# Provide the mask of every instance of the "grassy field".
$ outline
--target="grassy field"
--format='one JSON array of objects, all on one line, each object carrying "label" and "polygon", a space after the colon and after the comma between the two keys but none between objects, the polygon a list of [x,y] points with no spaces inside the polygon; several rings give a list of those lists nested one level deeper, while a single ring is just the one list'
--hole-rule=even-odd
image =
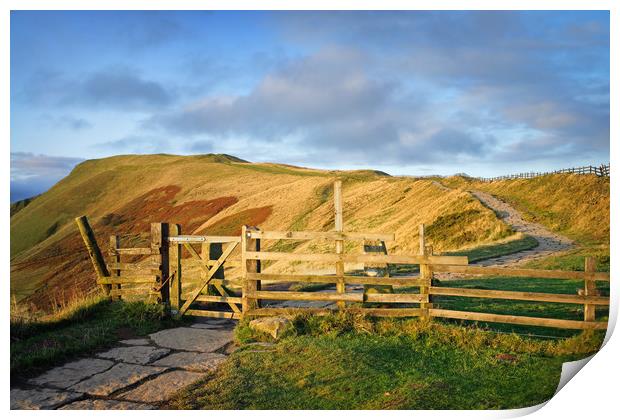
[{"label": "grassy field", "polygon": [[84,300],[53,315],[40,319],[12,318],[10,328],[11,339],[10,354],[11,375],[30,376],[77,356],[90,354],[111,345],[121,339],[144,335],[178,323],[165,316],[163,306],[138,302],[129,303],[118,301],[111,301],[102,297],[92,297]]},{"label": "grassy field", "polygon": [[590,256],[595,258],[597,262],[596,271],[610,272],[610,252],[609,243],[606,244],[590,245],[580,246],[574,249],[555,256],[542,258],[538,260],[528,262],[525,266],[527,268],[535,268],[556,270],[583,271],[584,267],[585,257]]},{"label": "grassy field", "polygon": [[255,337],[243,321],[237,329],[237,335],[242,347],[215,373],[179,393],[168,406],[174,409],[500,409],[524,407],[542,403],[552,396],[557,386],[563,362],[581,357],[598,350],[603,334],[588,332],[563,340],[537,340],[420,320],[374,320],[347,314],[327,317],[299,317],[294,320],[295,329],[285,338],[268,348],[252,346],[252,339],[264,340],[262,336]]}]

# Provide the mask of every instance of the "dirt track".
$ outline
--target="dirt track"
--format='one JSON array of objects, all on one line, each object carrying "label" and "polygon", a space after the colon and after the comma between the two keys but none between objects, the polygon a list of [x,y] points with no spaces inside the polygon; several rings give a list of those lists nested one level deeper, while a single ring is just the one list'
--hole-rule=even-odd
[{"label": "dirt track", "polygon": [[508,204],[487,193],[480,191],[472,191],[471,193],[485,205],[490,208],[496,211],[501,219],[518,231],[533,237],[539,242],[538,246],[532,249],[482,261],[476,264],[484,266],[506,266],[519,265],[527,261],[544,257],[563,251],[566,251],[574,246],[573,241],[563,236],[553,233],[541,225],[523,220],[519,212]]}]

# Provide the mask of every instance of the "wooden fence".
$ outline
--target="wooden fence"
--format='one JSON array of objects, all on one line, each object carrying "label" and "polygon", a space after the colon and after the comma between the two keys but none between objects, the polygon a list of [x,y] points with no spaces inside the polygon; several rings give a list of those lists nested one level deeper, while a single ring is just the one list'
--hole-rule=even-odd
[{"label": "wooden fence", "polygon": [[[595,259],[586,257],[584,271],[566,271],[470,266],[466,257],[437,255],[425,244],[423,224],[419,233],[420,243],[417,255],[388,255],[384,243],[395,239],[394,234],[343,232],[341,186],[335,183],[335,230],[326,232],[296,231],[264,231],[256,227],[243,226],[241,236],[210,236],[182,235],[179,224],[152,223],[150,248],[120,248],[118,236],[111,236],[107,263],[105,261],[86,217],[76,219],[101,286],[113,298],[154,298],[168,305],[175,316],[191,315],[238,319],[245,316],[269,316],[289,313],[294,310],[323,314],[344,309],[373,316],[441,318],[574,329],[605,329],[608,321],[596,320],[595,307],[609,305],[609,298],[599,295],[596,282],[610,282],[609,273],[596,272]],[[476,299],[480,298],[584,305],[584,320],[558,319],[451,310],[435,307],[433,301],[435,296],[455,296]],[[434,272],[478,276],[526,277],[548,279],[575,279],[584,281],[583,289],[574,294],[563,294],[465,288],[439,286],[433,283]],[[263,251],[260,244],[265,241],[314,241],[333,242],[335,252],[309,253]],[[289,263],[307,262],[332,265],[335,275],[263,273],[265,261]],[[346,274],[345,264],[362,264],[366,266],[407,264],[419,266],[419,274],[389,277],[389,270],[384,270],[384,277]],[[309,292],[273,290],[273,285],[290,282],[332,284],[332,289]],[[366,251],[368,242],[381,241],[384,252],[351,254],[344,251],[344,241],[361,242],[359,249]],[[333,308],[295,308],[294,301],[334,301]],[[409,287],[407,292],[395,293],[389,289],[367,286]],[[237,278],[229,278],[224,266],[237,268]],[[363,292],[346,287],[364,285]],[[141,261],[121,262],[123,256]],[[271,302],[281,302],[279,307],[268,307]],[[200,252],[193,247],[201,246]]]},{"label": "wooden fence", "polygon": [[600,177],[605,176],[610,177],[610,164],[606,165],[594,166],[587,166],[568,168],[558,170],[549,172],[525,172],[502,176],[487,178],[475,178],[482,181],[491,182],[500,180],[517,179],[521,178],[528,179],[551,174],[569,173],[582,175],[593,174]]}]

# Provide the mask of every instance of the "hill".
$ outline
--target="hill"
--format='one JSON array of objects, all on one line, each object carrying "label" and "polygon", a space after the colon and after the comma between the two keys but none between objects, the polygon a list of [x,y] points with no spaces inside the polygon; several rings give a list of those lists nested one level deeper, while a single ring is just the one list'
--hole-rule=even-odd
[{"label": "hill", "polygon": [[[33,309],[47,307],[54,301],[94,287],[94,275],[73,221],[75,217],[85,214],[89,216],[101,247],[105,248],[110,234],[122,234],[122,246],[134,246],[144,240],[151,222],[181,223],[184,233],[238,234],[242,224],[256,225],[265,229],[332,230],[334,222],[331,197],[333,180],[343,180],[345,230],[395,233],[396,241],[388,245],[391,251],[417,253],[418,225],[424,222],[428,227],[428,242],[438,251],[453,250],[507,238],[514,233],[494,213],[465,191],[447,189],[433,180],[391,177],[377,171],[328,171],[274,164],[249,163],[227,155],[174,156],[170,155],[129,155],[86,161],[78,165],[67,177],[11,217],[11,290],[16,299],[32,305]],[[290,245],[294,248],[333,246],[307,243]],[[280,243],[265,243],[264,249],[276,249]],[[351,252],[353,244],[347,244],[346,251]]]}]

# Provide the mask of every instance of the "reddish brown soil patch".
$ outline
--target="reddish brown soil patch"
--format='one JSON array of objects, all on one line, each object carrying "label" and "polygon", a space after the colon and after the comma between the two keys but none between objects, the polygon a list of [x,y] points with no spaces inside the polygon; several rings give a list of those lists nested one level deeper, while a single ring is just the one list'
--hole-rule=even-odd
[{"label": "reddish brown soil patch", "polygon": [[215,223],[215,224],[204,229],[201,233],[206,233],[210,235],[241,235],[241,227],[244,225],[253,226],[257,226],[264,222],[272,213],[272,205],[263,207],[248,209],[242,211],[228,216]]},{"label": "reddish brown soil patch", "polygon": [[504,354],[500,354],[496,355],[496,359],[500,361],[509,362],[515,362],[517,361],[517,357],[513,355],[502,353]]},{"label": "reddish brown soil patch", "polygon": [[210,200],[201,200],[191,201],[175,206],[173,201],[175,197],[182,189],[178,186],[172,185],[155,189],[133,200],[114,213],[110,213],[102,219],[103,223],[107,222],[111,225],[122,227],[123,232],[144,232],[150,230],[150,223],[167,222],[181,224],[185,232],[190,232],[215,215],[238,201],[236,197],[230,196],[217,198]]}]

